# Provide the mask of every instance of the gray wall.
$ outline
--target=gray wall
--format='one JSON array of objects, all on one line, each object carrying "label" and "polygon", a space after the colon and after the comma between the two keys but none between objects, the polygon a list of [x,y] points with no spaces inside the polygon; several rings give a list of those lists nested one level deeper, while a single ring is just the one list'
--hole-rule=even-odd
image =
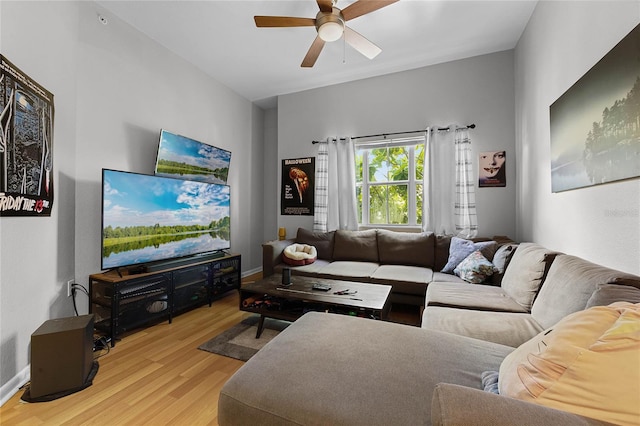
[{"label": "gray wall", "polygon": [[517,201],[518,235],[519,240],[534,241],[553,249],[576,255],[607,266],[640,275],[640,178],[558,193],[551,193],[549,106],[583,75],[640,22],[640,1],[574,2],[544,2],[538,4],[528,25],[515,50],[516,88],[516,128],[518,175]]},{"label": "gray wall", "polygon": [[[480,236],[506,235],[515,238],[515,171],[517,165],[515,159],[514,96],[513,51],[506,51],[338,85],[281,96],[278,100],[278,167],[280,171],[281,159],[314,156],[318,146],[310,144],[312,140],[325,139],[330,136],[353,136],[423,129],[428,125],[439,125],[476,123],[477,128],[471,132],[475,164],[473,173],[477,176],[477,152],[496,150],[507,150],[507,188],[475,188]],[[298,227],[312,228],[313,220],[312,216],[285,216],[279,215],[279,201],[276,210],[279,226],[287,227],[287,235],[294,235]],[[280,177],[272,185],[279,185]]]},{"label": "gray wall", "polygon": [[[55,200],[51,218],[0,218],[0,349],[0,400],[10,395],[28,374],[30,334],[47,319],[73,315],[71,299],[66,297],[66,280],[73,278],[86,286],[89,274],[100,271],[101,168],[107,168],[153,174],[160,128],[164,128],[232,151],[230,173],[232,220],[232,251],[242,254],[243,273],[260,270],[261,264],[261,244],[263,237],[262,190],[264,169],[263,156],[264,111],[116,18],[102,11],[93,2],[24,2],[2,1],[0,7],[2,54],[55,95],[54,160]],[[79,312],[87,312],[87,298],[79,295]],[[97,21],[98,12],[104,14],[110,22],[106,27]]]}]

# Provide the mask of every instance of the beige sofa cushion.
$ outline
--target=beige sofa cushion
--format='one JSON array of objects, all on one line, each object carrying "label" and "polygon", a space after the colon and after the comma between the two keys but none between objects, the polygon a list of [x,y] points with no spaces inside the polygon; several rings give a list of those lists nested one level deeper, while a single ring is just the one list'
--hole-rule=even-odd
[{"label": "beige sofa cushion", "polygon": [[434,306],[429,306],[423,311],[422,327],[429,330],[442,331],[455,334],[513,347],[517,347],[538,334],[543,329],[528,313],[497,312],[485,311]]},{"label": "beige sofa cushion", "polygon": [[321,277],[339,280],[343,279],[346,280],[352,280],[356,278],[360,279],[365,282],[369,281],[369,279],[375,272],[379,265],[373,262],[351,261],[335,261],[322,268],[319,273]]},{"label": "beige sofa cushion", "polygon": [[616,302],[623,301],[634,303],[640,303],[640,289],[629,285],[605,284],[598,284],[595,291],[587,302],[587,308],[595,306],[606,306]]},{"label": "beige sofa cushion", "polygon": [[519,399],[616,424],[637,425],[640,418],[640,405],[638,399],[640,395],[640,304],[622,302],[607,306],[601,306],[574,313],[521,346],[505,358],[500,367],[499,388],[501,395]]},{"label": "beige sofa cushion", "polygon": [[[614,283],[634,284],[640,288],[640,277],[635,276],[592,263],[586,260],[570,255],[559,255],[555,259],[549,270],[547,277],[534,304],[531,312],[534,318],[545,328],[549,328],[566,316],[574,312],[585,309],[587,302],[595,291],[598,284]],[[520,246],[514,256],[513,263],[521,249]]]},{"label": "beige sofa cushion", "polygon": [[393,291],[399,293],[418,295],[425,297],[427,286],[431,281],[433,277],[433,273],[431,269],[422,267],[402,265],[380,265],[371,276],[371,282],[379,284],[393,285]]},{"label": "beige sofa cushion", "polygon": [[534,300],[543,282],[551,264],[558,253],[549,250],[534,243],[521,243],[515,252],[506,270],[502,279],[501,285],[504,291],[518,303],[528,310],[531,309]]},{"label": "beige sofa cushion", "polygon": [[527,313],[526,309],[517,303],[510,297],[499,287],[484,285],[476,285],[465,283],[433,282],[427,287],[426,302],[427,306],[435,306],[452,307],[468,309],[494,311]]},{"label": "beige sofa cushion", "polygon": [[416,266],[420,266],[428,268],[433,268],[434,264],[435,248],[435,237],[433,233],[419,233],[397,232],[379,229],[377,233],[378,254],[380,263],[385,264],[392,264]]},{"label": "beige sofa cushion", "polygon": [[375,229],[362,231],[353,231],[339,230],[335,231],[333,259],[336,260],[374,262],[378,262],[377,233]]}]

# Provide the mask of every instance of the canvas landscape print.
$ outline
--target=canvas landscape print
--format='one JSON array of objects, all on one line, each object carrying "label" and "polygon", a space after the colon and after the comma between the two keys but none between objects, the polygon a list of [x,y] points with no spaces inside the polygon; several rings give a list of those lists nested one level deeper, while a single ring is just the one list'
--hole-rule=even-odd
[{"label": "canvas landscape print", "polygon": [[553,192],[557,192],[640,176],[640,24],[631,32],[550,107],[551,131],[551,167]]},{"label": "canvas landscape print", "polygon": [[179,135],[163,130],[161,132],[155,174],[162,176],[193,180],[204,182],[226,184],[230,165],[231,152]]},{"label": "canvas landscape print", "polygon": [[230,248],[230,188],[226,185],[213,184],[108,170],[103,170],[103,202],[102,269],[107,269],[180,257]]}]

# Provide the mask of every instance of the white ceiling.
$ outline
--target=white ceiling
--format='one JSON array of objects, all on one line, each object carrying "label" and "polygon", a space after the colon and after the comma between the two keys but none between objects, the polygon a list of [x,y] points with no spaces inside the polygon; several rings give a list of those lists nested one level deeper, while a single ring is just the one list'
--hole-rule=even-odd
[{"label": "white ceiling", "polygon": [[[98,2],[101,6],[251,101],[263,107],[275,106],[275,98],[279,95],[480,55],[514,48],[537,3],[531,0],[471,1],[445,0],[403,0],[350,21],[346,24],[383,49],[382,53],[372,60],[367,59],[341,40],[326,44],[313,68],[301,68],[300,64],[316,35],[315,27],[285,28],[255,28],[253,15],[276,15],[314,18],[319,8],[314,0],[270,0],[266,1],[224,0],[151,0],[131,1],[103,0]],[[339,0],[337,6],[343,9],[354,0]]]}]

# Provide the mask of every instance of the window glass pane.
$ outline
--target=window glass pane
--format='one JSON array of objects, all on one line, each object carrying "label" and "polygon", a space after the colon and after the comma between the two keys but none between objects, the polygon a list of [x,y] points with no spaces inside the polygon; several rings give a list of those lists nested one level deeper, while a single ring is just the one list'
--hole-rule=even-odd
[{"label": "window glass pane", "polygon": [[358,223],[363,223],[362,220],[362,186],[360,185],[356,185],[356,190],[357,210],[357,219]]},{"label": "window glass pane", "polygon": [[369,223],[374,224],[387,224],[387,189],[386,185],[376,185],[369,188]]},{"label": "window glass pane", "polygon": [[369,182],[386,182],[388,179],[389,162],[388,161],[388,152],[387,148],[378,148],[369,150]]},{"label": "window glass pane", "polygon": [[358,149],[355,153],[355,166],[356,182],[359,183],[363,182],[363,157],[366,153],[366,151],[364,150]]},{"label": "window glass pane", "polygon": [[394,147],[389,149],[389,181],[408,180],[409,160],[409,152],[408,147]]},{"label": "window glass pane", "polygon": [[390,185],[388,190],[389,202],[389,224],[408,224],[408,185]]},{"label": "window glass pane", "polygon": [[423,202],[423,185],[421,184],[417,184],[416,187],[416,212],[417,224],[422,224]]},{"label": "window glass pane", "polygon": [[415,146],[415,150],[416,172],[416,180],[423,180],[424,174],[424,154],[425,144],[420,144]]}]

